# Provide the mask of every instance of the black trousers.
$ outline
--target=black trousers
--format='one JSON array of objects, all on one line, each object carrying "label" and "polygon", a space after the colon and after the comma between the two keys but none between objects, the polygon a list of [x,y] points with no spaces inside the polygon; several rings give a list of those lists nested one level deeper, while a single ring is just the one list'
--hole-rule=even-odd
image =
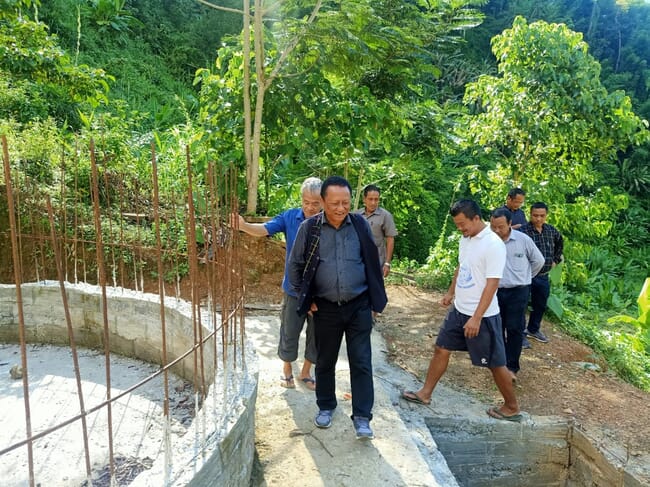
[{"label": "black trousers", "polygon": [[365,293],[359,297],[340,305],[320,298],[315,299],[318,309],[314,314],[314,331],[317,354],[315,370],[316,382],[316,396],[319,409],[333,410],[337,407],[335,376],[336,365],[343,336],[345,336],[350,372],[352,400],[352,415],[372,419],[372,409],[374,402],[374,390],[372,370],[372,360],[370,335],[372,330],[372,314],[368,297]]},{"label": "black trousers", "polygon": [[516,374],[520,369],[520,359],[525,326],[525,316],[530,290],[530,286],[520,286],[511,288],[499,288],[497,292],[497,297],[500,310],[506,355],[506,367]]},{"label": "black trousers", "polygon": [[534,276],[532,280],[530,293],[531,303],[531,310],[528,323],[528,332],[532,334],[538,332],[541,327],[542,318],[547,307],[547,302],[550,295],[550,282],[548,274]]}]

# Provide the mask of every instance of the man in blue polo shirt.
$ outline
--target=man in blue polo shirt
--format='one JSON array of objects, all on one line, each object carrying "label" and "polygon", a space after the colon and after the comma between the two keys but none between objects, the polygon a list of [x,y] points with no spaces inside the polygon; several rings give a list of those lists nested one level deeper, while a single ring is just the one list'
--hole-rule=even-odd
[{"label": "man in blue polo shirt", "polygon": [[265,223],[248,223],[239,214],[233,214],[231,222],[233,226],[250,235],[258,237],[271,236],[277,233],[284,233],[286,242],[285,271],[282,286],[284,293],[281,316],[280,338],[278,348],[278,355],[283,362],[283,372],[280,385],[287,388],[295,388],[295,384],[292,369],[292,363],[297,359],[299,338],[304,325],[305,319],[307,319],[305,358],[299,378],[309,390],[315,390],[315,381],[311,374],[311,367],[316,361],[316,350],[313,331],[313,320],[311,316],[297,314],[297,294],[291,290],[288,282],[287,265],[289,258],[300,224],[306,219],[319,213],[321,209],[321,202],[320,191],[322,182],[319,178],[311,177],[305,180],[301,187],[301,193],[302,203],[300,208],[294,208],[287,210]]},{"label": "man in blue polo shirt", "polygon": [[527,220],[524,212],[521,208],[525,201],[526,192],[520,188],[512,188],[507,195],[506,204],[500,208],[506,209],[510,212],[511,218],[511,229],[520,230],[522,226],[526,224]]}]

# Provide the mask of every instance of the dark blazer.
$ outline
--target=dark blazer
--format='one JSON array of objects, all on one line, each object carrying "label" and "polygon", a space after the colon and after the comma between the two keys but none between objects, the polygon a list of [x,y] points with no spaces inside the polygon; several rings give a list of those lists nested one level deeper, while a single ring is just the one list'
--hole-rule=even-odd
[{"label": "dark blazer", "polygon": [[[379,313],[383,311],[387,303],[387,296],[385,290],[382,270],[379,260],[378,250],[371,236],[367,222],[360,214],[348,213],[359,239],[362,257],[364,264],[369,297],[372,310]],[[313,298],[312,282],[318,266],[319,258],[319,249],[320,227],[322,223],[322,212],[304,221],[305,229],[309,236],[306,240],[306,244],[303,251],[306,264],[298,300],[298,313],[302,315],[309,311]]]}]

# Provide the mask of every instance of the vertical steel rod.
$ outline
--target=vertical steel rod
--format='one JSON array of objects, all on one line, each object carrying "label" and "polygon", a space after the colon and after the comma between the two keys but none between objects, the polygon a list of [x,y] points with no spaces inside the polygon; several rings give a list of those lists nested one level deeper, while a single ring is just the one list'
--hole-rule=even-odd
[{"label": "vertical steel rod", "polygon": [[[188,182],[187,195],[189,217],[188,222],[188,229],[186,230],[191,287],[191,293],[192,311],[194,334],[194,345],[199,344],[198,353],[198,357],[194,354],[195,360],[195,372],[198,369],[200,376],[200,388],[201,396],[204,397],[206,392],[203,357],[203,352],[202,327],[200,321],[200,299],[198,285],[198,258],[196,248],[196,225],[195,210],[193,200],[193,186],[191,160],[189,146],[186,146],[187,182]],[[198,378],[195,373],[195,386],[199,385],[197,382]]]},{"label": "vertical steel rod", "polygon": [[[166,459],[165,466],[171,465],[171,446],[169,424],[170,424],[169,407],[169,378],[167,366],[168,360],[167,354],[165,304],[164,269],[163,264],[162,243],[160,229],[159,194],[158,174],[155,147],[152,142],[151,147],[152,181],[153,183],[153,212],[157,251],[158,285],[158,289],[160,301],[160,315],[162,342],[162,356],[164,399],[163,406],[164,418],[165,422],[164,435],[165,455]],[[167,467],[165,469],[165,485],[167,485],[171,473]]]},{"label": "vertical steel rod", "polygon": [[[214,162],[208,163],[208,179],[206,201],[210,203],[209,207],[210,211],[206,213],[206,218],[209,214],[209,228],[212,236],[211,241],[206,240],[205,252],[206,274],[208,285],[209,307],[209,313],[214,333],[212,344],[213,361],[212,368],[215,375],[217,371],[217,363],[218,352],[216,326],[217,328],[216,313],[216,295],[217,273],[215,271],[218,254],[217,254],[219,246],[216,241],[216,231],[218,223],[215,207],[218,203],[217,195],[215,191],[214,172]],[[213,253],[210,259],[210,251]]]},{"label": "vertical steel rod", "polygon": [[[25,415],[26,431],[27,437],[31,438],[32,434],[29,393],[29,388],[26,343],[22,293],[22,268],[18,250],[18,243],[16,218],[12,186],[10,164],[6,135],[1,136],[3,155],[3,160],[10,226],[15,285],[16,289],[16,298],[19,323],[19,337],[21,352],[21,360]],[[31,440],[27,443],[29,474],[29,481],[30,487],[34,487],[35,483],[34,472],[33,445]]]},{"label": "vertical steel rod", "polygon": [[83,441],[84,447],[87,478],[91,484],[92,471],[91,468],[89,448],[85,405],[79,364],[76,344],[64,280],[64,276],[62,264],[61,252],[58,245],[55,230],[55,224],[51,202],[49,196],[47,199],[47,207],[50,226],[50,234],[61,294],[73,362],[81,416]]},{"label": "vertical steel rod", "polygon": [[[106,273],[104,263],[103,240],[100,213],[98,182],[98,172],[95,157],[95,149],[94,140],[90,139],[90,154],[92,178],[93,208],[96,236],[96,253],[100,287],[101,285],[102,303],[103,327],[103,334],[105,361],[106,388],[107,400],[110,401],[111,397],[111,375],[109,331],[106,285]],[[109,460],[111,479],[115,477],[115,471],[113,447],[112,406],[112,402],[108,402],[107,407],[107,418],[109,450]]]}]

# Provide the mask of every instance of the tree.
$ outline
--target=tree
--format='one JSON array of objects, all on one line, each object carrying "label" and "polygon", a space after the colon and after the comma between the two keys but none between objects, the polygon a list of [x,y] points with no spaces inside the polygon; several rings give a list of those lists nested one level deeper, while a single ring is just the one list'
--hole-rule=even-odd
[{"label": "tree", "polygon": [[[248,213],[255,210],[257,190],[256,170],[261,160],[270,167],[292,159],[301,152],[336,161],[330,167],[357,162],[371,150],[380,149],[386,153],[399,146],[399,141],[411,126],[406,103],[415,103],[431,95],[432,80],[441,74],[433,61],[436,51],[459,42],[461,30],[475,26],[481,18],[469,5],[482,4],[484,0],[435,3],[361,0],[334,2],[319,1],[307,2],[284,1],[276,3],[274,13],[281,21],[267,19],[253,20],[253,31],[254,53],[247,55],[246,41],[249,37],[244,26],[243,43],[230,43],[220,51],[217,61],[218,75],[203,69],[199,75],[205,103],[204,119],[209,130],[221,134],[218,153],[232,159],[238,155],[236,149],[227,149],[224,144],[236,142],[233,121],[243,119],[243,138],[247,139],[247,129],[252,133],[251,142],[243,144],[247,170]],[[243,90],[241,103],[233,97],[240,95],[238,84],[246,82],[247,62],[253,66],[249,88]],[[252,18],[268,13],[255,4]],[[255,114],[253,121],[247,118],[252,108]],[[228,111],[228,117],[215,112]]]},{"label": "tree", "polygon": [[[475,183],[475,190],[485,189],[486,201],[496,207],[511,186],[523,186],[537,199],[545,199],[560,207],[565,204],[567,230],[584,238],[606,235],[610,229],[613,212],[626,203],[603,186],[595,168],[615,160],[618,152],[649,139],[648,125],[632,112],[630,98],[619,91],[608,93],[599,80],[600,66],[590,54],[581,34],[573,32],[564,25],[539,21],[528,25],[525,19],[517,16],[512,27],[493,39],[492,44],[500,76],[481,76],[478,81],[467,86],[465,101],[474,111],[468,122],[467,138],[479,154],[489,155],[496,165]],[[590,213],[589,218],[583,218],[585,210]],[[582,218],[569,219],[571,214]]]},{"label": "tree", "polygon": [[[250,13],[250,4],[249,0],[244,0],[242,13],[243,17],[243,54],[242,59],[243,81],[244,151],[246,162],[247,196],[247,213],[255,213],[257,206],[259,175],[260,145],[262,130],[262,118],[266,93],[287,61],[289,56],[300,40],[300,34],[289,39],[284,45],[272,64],[267,61],[267,54],[265,50],[265,39],[264,16],[273,12],[281,6],[281,2],[271,5],[268,9],[264,9],[262,0],[254,0],[253,14]],[[252,37],[254,49],[255,87],[255,93],[254,116],[252,112],[251,99],[253,97],[251,80],[250,61],[251,23],[253,27]],[[321,6],[321,0],[317,0],[304,24],[308,25],[313,22]],[[198,1],[210,7],[220,9],[224,8],[203,0]]]}]

